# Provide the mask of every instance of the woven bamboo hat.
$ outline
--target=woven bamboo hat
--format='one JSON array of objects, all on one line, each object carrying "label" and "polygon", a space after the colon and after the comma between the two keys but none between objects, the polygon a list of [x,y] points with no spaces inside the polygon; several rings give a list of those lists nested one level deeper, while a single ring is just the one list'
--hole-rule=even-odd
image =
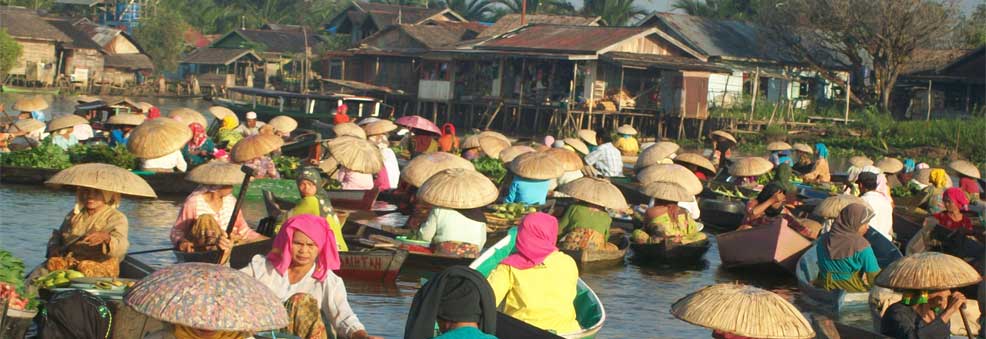
[{"label": "woven bamboo hat", "polygon": [[850,164],[858,168],[862,168],[867,166],[871,166],[874,164],[873,160],[872,160],[865,156],[854,156],[849,159]]},{"label": "woven bamboo hat", "polygon": [[338,170],[339,162],[331,156],[327,156],[327,157],[321,160],[318,165],[319,168],[330,177],[334,176],[332,175]]},{"label": "woven bamboo hat", "polygon": [[735,160],[731,167],[729,169],[729,174],[734,176],[747,177],[753,177],[762,175],[773,169],[773,164],[769,161],[760,157],[748,157]]},{"label": "woven bamboo hat", "polygon": [[535,152],[535,149],[529,146],[523,145],[515,145],[502,150],[499,155],[500,160],[505,163],[509,163],[517,157],[523,154],[528,153]]},{"label": "woven bamboo hat", "polygon": [[638,132],[635,128],[630,125],[624,124],[626,125],[622,125],[617,128],[617,133],[627,135],[636,135]]},{"label": "woven bamboo hat", "polygon": [[192,132],[187,126],[188,122],[181,122],[168,118],[156,118],[158,119],[149,120],[138,126],[132,131],[127,143],[127,149],[138,158],[147,159],[159,158],[181,149],[192,138]]},{"label": "woven bamboo hat", "polygon": [[147,117],[142,114],[126,113],[121,113],[112,116],[108,118],[106,124],[112,125],[137,126],[143,124]]},{"label": "woven bamboo hat", "polygon": [[671,308],[672,315],[679,319],[695,325],[746,337],[778,339],[806,339],[816,337],[812,327],[797,308],[775,293],[751,286],[727,283],[708,286],[691,294],[674,303]]},{"label": "woven bamboo hat", "polygon": [[499,159],[501,152],[511,146],[509,142],[502,139],[493,135],[478,135],[478,141],[480,146],[480,150],[487,156],[494,159]]},{"label": "woven bamboo hat", "polygon": [[196,167],[189,172],[184,180],[191,182],[206,185],[228,186],[237,185],[242,183],[245,175],[241,170],[241,165],[231,163],[224,161],[214,160]]},{"label": "woven bamboo hat", "polygon": [[187,108],[182,107],[169,112],[168,117],[173,119],[178,120],[186,126],[193,123],[198,123],[204,127],[208,126],[207,120],[202,114],[197,111]]},{"label": "woven bamboo hat", "polygon": [[507,144],[511,144],[512,142],[511,140],[501,133],[494,131],[483,131],[478,134],[478,135],[483,136],[491,136],[499,139],[507,143]]},{"label": "woven bamboo hat", "polygon": [[467,160],[459,156],[450,153],[442,152],[433,152],[420,155],[412,159],[401,172],[401,178],[408,183],[418,188],[433,175],[446,169],[459,168],[467,170],[475,170],[474,165]]},{"label": "woven bamboo hat", "polygon": [[565,172],[581,170],[584,166],[583,160],[575,152],[562,148],[551,148],[543,152],[550,155],[560,162]]},{"label": "woven bamboo hat", "polygon": [[949,168],[958,173],[964,176],[971,177],[971,178],[980,179],[981,175],[979,169],[975,165],[970,162],[963,160],[952,161],[949,165]]},{"label": "woven bamboo hat", "polygon": [[731,142],[734,144],[738,143],[736,138],[731,134],[725,131],[721,130],[718,130],[711,133],[711,136],[723,140]]},{"label": "woven bamboo hat", "polygon": [[476,171],[459,168],[453,168],[444,170],[435,174],[422,184],[417,195],[426,203],[439,207],[455,209],[469,209],[482,207],[494,202],[497,198],[499,193],[497,188],[489,178]]},{"label": "woven bamboo hat", "polygon": [[791,150],[792,146],[786,142],[780,141],[774,141],[776,142],[772,142],[767,145],[767,151],[782,151]]},{"label": "woven bamboo hat", "polygon": [[362,127],[366,135],[370,136],[375,135],[386,134],[398,129],[399,128],[396,124],[389,120],[378,120],[369,123],[363,126]]},{"label": "woven bamboo hat", "polygon": [[716,172],[716,168],[708,159],[701,155],[696,153],[683,153],[676,156],[673,161],[677,163],[684,163],[694,165],[701,169],[705,169],[708,173],[713,174]]},{"label": "woven bamboo hat", "polygon": [[563,140],[564,144],[568,145],[583,155],[589,154],[589,148],[582,140],[574,138],[565,138]]},{"label": "woven bamboo hat", "polygon": [[71,186],[91,188],[133,196],[153,198],[157,197],[154,191],[143,178],[125,169],[110,164],[94,163],[86,163],[72,166],[57,173],[44,183],[57,187],[62,186]]},{"label": "woven bamboo hat", "polygon": [[264,134],[257,134],[246,138],[236,143],[232,150],[231,159],[235,162],[241,163],[264,156],[276,150],[280,149],[284,142],[282,138],[277,136]]},{"label": "woven bamboo hat", "polygon": [[13,109],[20,112],[27,112],[38,111],[43,110],[49,107],[48,103],[40,96],[32,96],[23,98],[15,102]]},{"label": "woven bamboo hat", "polygon": [[289,134],[295,130],[298,126],[298,122],[294,119],[288,116],[281,115],[273,118],[266,124],[272,127],[276,130],[284,134]]},{"label": "woven bamboo hat", "polygon": [[464,150],[475,148],[479,148],[480,147],[479,140],[479,136],[478,134],[476,135],[471,135],[466,137],[462,142],[460,147]]},{"label": "woven bamboo hat", "polygon": [[695,197],[678,183],[667,181],[656,181],[645,184],[640,188],[640,192],[650,197],[661,200],[676,202],[690,202],[694,201]]},{"label": "woven bamboo hat", "polygon": [[956,288],[972,285],[981,281],[981,277],[973,267],[960,258],[937,252],[925,252],[920,254],[909,255],[896,261],[880,272],[875,282],[878,286],[892,289],[903,290],[927,290],[932,291]]},{"label": "woven bamboo hat", "polygon": [[635,167],[637,169],[641,169],[658,163],[663,160],[668,158],[673,154],[679,150],[680,146],[673,142],[661,141],[643,150],[638,157]]},{"label": "woven bamboo hat", "polygon": [[371,142],[354,137],[345,136],[333,139],[328,142],[328,149],[331,154],[341,165],[350,170],[361,173],[374,174],[378,173],[383,166],[383,160],[379,148]]},{"label": "woven bamboo hat", "polygon": [[18,120],[7,128],[7,132],[32,132],[45,129],[46,125],[42,122],[38,120],[31,118],[33,119],[24,119]]},{"label": "woven bamboo hat", "polygon": [[338,124],[333,127],[333,131],[337,137],[341,137],[346,136],[353,137],[361,139],[367,139],[367,133],[361,127],[356,124],[351,122]]},{"label": "woven bamboo hat", "polygon": [[856,196],[847,194],[842,194],[840,195],[832,196],[825,199],[818,205],[814,209],[813,213],[818,216],[828,219],[833,219],[837,218],[840,212],[848,205],[856,203],[865,205],[865,202],[860,198]]},{"label": "woven bamboo hat", "polygon": [[510,162],[509,169],[518,176],[529,179],[538,180],[544,180],[557,178],[561,176],[565,171],[561,162],[559,162],[555,156],[544,152],[533,152],[520,155]]},{"label": "woven bamboo hat", "polygon": [[79,125],[89,124],[89,121],[82,117],[74,114],[67,114],[58,117],[54,119],[49,123],[48,127],[48,131],[54,132],[59,130],[73,127]]},{"label": "woven bamboo hat", "polygon": [[557,191],[568,195],[576,199],[607,208],[615,210],[627,210],[629,207],[624,196],[620,190],[606,179],[591,177],[582,177],[559,187]]},{"label": "woven bamboo hat", "polygon": [[[207,109],[215,118],[215,119],[220,121],[224,120],[228,116],[232,116],[236,121],[239,125],[239,119],[237,115],[231,110],[225,107],[221,106],[212,106]],[[204,128],[208,125],[203,125]]]},{"label": "woven bamboo hat", "polygon": [[891,157],[885,157],[875,163],[875,166],[881,169],[881,171],[885,173],[894,174],[900,172],[904,167],[903,163],[899,160],[895,158]]},{"label": "woven bamboo hat", "polygon": [[587,129],[582,129],[577,132],[578,138],[589,145],[598,146],[596,138],[597,136],[595,131]]},{"label": "woven bamboo hat", "polygon": [[808,154],[814,154],[814,149],[809,145],[802,143],[795,143],[792,147],[794,150],[800,152]]},{"label": "woven bamboo hat", "polygon": [[700,180],[695,176],[693,172],[682,166],[677,164],[655,164],[648,167],[637,173],[638,181],[643,185],[658,181],[673,182],[678,184],[684,188],[689,195],[697,195],[701,193],[704,188]]}]

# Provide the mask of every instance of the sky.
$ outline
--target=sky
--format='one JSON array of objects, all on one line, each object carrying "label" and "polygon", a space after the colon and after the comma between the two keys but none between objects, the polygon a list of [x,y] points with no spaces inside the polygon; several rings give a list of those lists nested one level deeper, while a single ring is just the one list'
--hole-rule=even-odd
[{"label": "sky", "polygon": [[[672,9],[670,4],[674,1],[672,0],[635,0],[637,5],[647,10],[658,11],[671,11]],[[982,3],[986,0],[958,0],[962,8],[964,13],[970,13],[974,9],[977,4]],[[582,6],[584,0],[570,0],[577,8]]]}]

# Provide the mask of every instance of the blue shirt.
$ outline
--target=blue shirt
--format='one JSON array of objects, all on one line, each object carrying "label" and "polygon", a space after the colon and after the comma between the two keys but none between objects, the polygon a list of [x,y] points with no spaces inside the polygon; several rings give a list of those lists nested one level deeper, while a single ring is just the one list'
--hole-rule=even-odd
[{"label": "blue shirt", "polygon": [[850,280],[856,272],[872,273],[880,271],[880,267],[873,251],[872,247],[868,247],[846,258],[834,260],[830,258],[827,247],[822,244],[823,238],[816,247],[817,251],[819,271],[819,278],[824,277],[826,273],[831,273],[832,280],[841,281]]},{"label": "blue shirt", "polygon": [[550,180],[533,180],[515,176],[509,188],[508,193],[504,199],[504,203],[522,203],[530,205],[538,205],[545,204],[550,184]]},{"label": "blue shirt", "polygon": [[72,146],[79,144],[78,140],[75,135],[70,134],[68,138],[65,138],[60,135],[52,135],[52,143],[57,146],[58,146],[64,150],[68,150]]},{"label": "blue shirt", "polygon": [[123,131],[118,129],[111,130],[111,136],[109,144],[110,146],[121,145],[126,145],[128,140]]},{"label": "blue shirt", "polygon": [[465,326],[454,329],[432,339],[498,339],[494,336],[483,332],[478,329],[479,328],[469,326]]}]

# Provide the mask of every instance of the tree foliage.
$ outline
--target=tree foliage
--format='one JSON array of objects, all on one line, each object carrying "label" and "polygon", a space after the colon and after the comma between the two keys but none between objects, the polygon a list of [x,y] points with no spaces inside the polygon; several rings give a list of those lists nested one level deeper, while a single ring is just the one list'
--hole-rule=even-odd
[{"label": "tree foliage", "polygon": [[760,5],[758,0],[677,0],[672,3],[672,8],[680,10],[690,15],[718,19],[745,20],[755,19]]},{"label": "tree foliage", "polygon": [[615,26],[624,26],[633,24],[648,14],[647,11],[635,5],[633,0],[585,0],[582,14],[588,16],[600,16],[608,25]]},{"label": "tree foliage", "polygon": [[142,42],[142,46],[155,63],[159,71],[173,71],[177,68],[184,45],[183,34],[187,25],[178,14],[166,7],[158,7],[153,16],[145,16],[142,20],[141,24],[134,32],[137,39]]},{"label": "tree foliage", "polygon": [[979,4],[978,4],[969,17],[965,19],[961,27],[961,36],[964,44],[970,47],[979,47],[986,46],[986,0]]},{"label": "tree foliage", "polygon": [[6,78],[6,74],[13,68],[22,53],[22,46],[7,33],[6,29],[0,28],[0,82]]}]

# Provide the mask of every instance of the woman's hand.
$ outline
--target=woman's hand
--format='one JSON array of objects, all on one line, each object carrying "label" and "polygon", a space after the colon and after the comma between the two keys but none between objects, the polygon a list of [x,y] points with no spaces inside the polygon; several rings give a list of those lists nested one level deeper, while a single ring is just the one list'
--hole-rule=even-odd
[{"label": "woman's hand", "polygon": [[349,339],[383,339],[383,337],[369,335],[365,330],[359,330],[351,335]]},{"label": "woman's hand", "polygon": [[109,242],[111,238],[110,233],[101,231],[95,231],[97,232],[92,232],[85,236],[80,242],[80,244],[94,246]]},{"label": "woman's hand", "polygon": [[221,236],[218,241],[218,245],[219,249],[225,252],[230,251],[233,246],[233,241],[229,238],[225,236]]}]

